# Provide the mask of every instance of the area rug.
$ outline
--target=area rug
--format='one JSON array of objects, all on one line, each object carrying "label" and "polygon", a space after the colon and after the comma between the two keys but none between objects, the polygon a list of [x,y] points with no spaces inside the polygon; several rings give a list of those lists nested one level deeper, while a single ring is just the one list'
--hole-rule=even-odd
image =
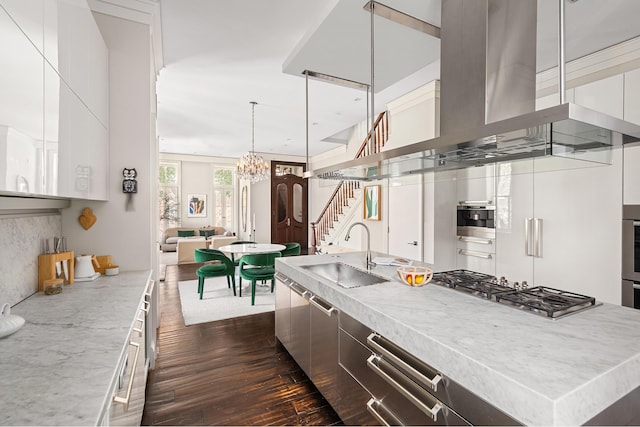
[{"label": "area rug", "polygon": [[201,301],[197,292],[198,280],[181,281],[178,285],[183,316],[186,326],[248,315],[274,311],[275,307],[275,294],[270,291],[270,282],[256,286],[256,294],[255,305],[251,306],[251,291],[250,282],[243,281],[243,294],[242,298],[233,295],[233,290],[228,288],[225,277],[206,278],[203,296]]}]

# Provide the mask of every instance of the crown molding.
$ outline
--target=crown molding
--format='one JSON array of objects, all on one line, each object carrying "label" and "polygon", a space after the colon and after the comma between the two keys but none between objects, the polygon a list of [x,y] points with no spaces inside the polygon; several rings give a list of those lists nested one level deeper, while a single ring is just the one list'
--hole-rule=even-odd
[{"label": "crown molding", "polygon": [[148,25],[150,29],[152,47],[156,76],[164,66],[162,36],[161,11],[160,0],[87,0],[92,11],[116,17],[143,24]]}]

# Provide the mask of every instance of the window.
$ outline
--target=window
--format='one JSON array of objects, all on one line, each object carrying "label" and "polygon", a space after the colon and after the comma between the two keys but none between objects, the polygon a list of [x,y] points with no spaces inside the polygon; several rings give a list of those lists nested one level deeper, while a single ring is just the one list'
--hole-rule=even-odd
[{"label": "window", "polygon": [[159,232],[162,232],[168,228],[179,226],[181,222],[179,204],[180,198],[179,175],[179,163],[164,162],[160,162],[158,178],[159,180],[159,195],[158,199],[159,205]]},{"label": "window", "polygon": [[214,166],[213,181],[213,219],[216,226],[222,226],[229,230],[233,230],[234,226],[234,205],[234,169],[230,167],[226,167]]}]

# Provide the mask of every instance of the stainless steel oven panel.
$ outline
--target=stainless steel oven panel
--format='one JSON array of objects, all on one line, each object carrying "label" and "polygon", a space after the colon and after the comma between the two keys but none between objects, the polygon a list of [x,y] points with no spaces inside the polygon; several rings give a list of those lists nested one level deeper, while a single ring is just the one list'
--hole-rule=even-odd
[{"label": "stainless steel oven panel", "polygon": [[496,231],[495,233],[495,228],[480,227],[466,226],[457,226],[457,237],[470,237],[484,239],[495,239]]},{"label": "stainless steel oven panel", "polygon": [[460,205],[456,207],[456,216],[457,236],[462,236],[489,239],[495,238],[495,206],[482,206]]},{"label": "stainless steel oven panel", "polygon": [[622,305],[628,307],[640,309],[640,282],[637,282],[629,280],[622,280]]},{"label": "stainless steel oven panel", "polygon": [[[640,247],[636,248],[635,235],[635,228],[640,226],[640,220],[622,219],[622,278],[626,280],[631,280],[640,282],[640,271],[636,271],[635,270],[635,257],[636,251],[640,251]],[[640,270],[640,266],[638,266],[639,270]]]}]

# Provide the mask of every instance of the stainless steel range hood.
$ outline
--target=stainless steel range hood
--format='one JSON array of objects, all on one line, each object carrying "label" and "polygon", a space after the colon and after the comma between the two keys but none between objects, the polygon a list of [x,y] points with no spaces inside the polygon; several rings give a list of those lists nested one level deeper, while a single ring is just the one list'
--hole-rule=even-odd
[{"label": "stainless steel range hood", "polygon": [[424,141],[313,171],[310,176],[327,179],[371,180],[435,170],[458,169],[482,164],[553,155],[609,164],[610,151],[613,146],[640,140],[640,126],[570,103],[535,111],[536,31],[537,0],[442,0],[440,137]]}]

